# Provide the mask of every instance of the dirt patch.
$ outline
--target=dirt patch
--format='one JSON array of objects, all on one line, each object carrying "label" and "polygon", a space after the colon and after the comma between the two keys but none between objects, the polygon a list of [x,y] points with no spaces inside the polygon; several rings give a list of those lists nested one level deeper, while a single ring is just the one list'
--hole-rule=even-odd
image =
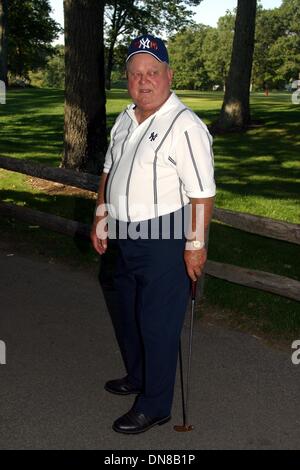
[{"label": "dirt patch", "polygon": [[42,179],[34,177],[27,177],[26,182],[34,189],[38,191],[45,192],[46,194],[57,195],[77,196],[96,200],[97,194],[91,191],[85,190],[55,182],[49,181]]}]

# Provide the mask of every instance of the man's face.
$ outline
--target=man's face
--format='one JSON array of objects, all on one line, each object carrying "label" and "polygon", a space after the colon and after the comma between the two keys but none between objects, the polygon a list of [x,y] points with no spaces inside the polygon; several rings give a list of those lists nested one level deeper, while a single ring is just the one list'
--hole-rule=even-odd
[{"label": "man's face", "polygon": [[173,74],[167,64],[159,61],[149,54],[145,53],[141,53],[133,56],[129,61],[127,65],[128,91],[133,101],[141,111],[149,113],[154,112],[168,99],[170,92],[170,88]]}]

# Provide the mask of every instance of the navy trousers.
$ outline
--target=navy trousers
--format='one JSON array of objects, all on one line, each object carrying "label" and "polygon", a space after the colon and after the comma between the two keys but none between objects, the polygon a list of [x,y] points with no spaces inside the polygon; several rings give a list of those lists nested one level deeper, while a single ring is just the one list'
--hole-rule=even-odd
[{"label": "navy trousers", "polygon": [[115,275],[115,286],[117,291],[120,311],[121,347],[129,379],[132,384],[142,388],[142,393],[138,396],[133,409],[152,417],[161,417],[168,416],[171,411],[174,389],[180,336],[188,301],[190,289],[190,284],[183,257],[185,241],[184,236],[180,239],[172,238],[172,226],[170,239],[130,239],[118,240],[119,254],[118,264]]}]

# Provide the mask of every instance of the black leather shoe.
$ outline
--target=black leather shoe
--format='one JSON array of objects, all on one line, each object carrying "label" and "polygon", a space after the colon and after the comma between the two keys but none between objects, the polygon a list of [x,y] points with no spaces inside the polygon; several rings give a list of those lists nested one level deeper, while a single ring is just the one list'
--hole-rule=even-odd
[{"label": "black leather shoe", "polygon": [[120,395],[138,394],[142,391],[140,389],[133,385],[128,381],[128,377],[127,376],[121,379],[112,380],[107,382],[104,387],[108,392]]},{"label": "black leather shoe", "polygon": [[119,418],[114,422],[112,427],[114,431],[121,433],[130,434],[136,434],[144,432],[156,425],[162,425],[168,422],[172,418],[169,416],[162,418],[153,418],[146,416],[142,413],[137,412],[132,409],[127,413]]}]

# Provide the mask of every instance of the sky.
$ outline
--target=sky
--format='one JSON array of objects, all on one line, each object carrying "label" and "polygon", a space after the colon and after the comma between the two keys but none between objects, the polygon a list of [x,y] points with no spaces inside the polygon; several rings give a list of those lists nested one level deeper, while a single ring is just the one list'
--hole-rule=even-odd
[{"label": "sky", "polygon": [[[216,26],[219,17],[224,15],[227,10],[233,10],[237,4],[237,0],[203,0],[199,6],[194,9],[196,13],[193,19],[198,23],[200,23],[212,26]],[[64,19],[63,18],[63,0],[50,0],[51,8],[52,6],[53,11],[52,15],[55,20],[63,26]],[[262,6],[266,9],[279,7],[283,1],[280,0],[262,0],[261,2]],[[63,43],[63,35],[62,34],[58,40],[54,43]]]}]

